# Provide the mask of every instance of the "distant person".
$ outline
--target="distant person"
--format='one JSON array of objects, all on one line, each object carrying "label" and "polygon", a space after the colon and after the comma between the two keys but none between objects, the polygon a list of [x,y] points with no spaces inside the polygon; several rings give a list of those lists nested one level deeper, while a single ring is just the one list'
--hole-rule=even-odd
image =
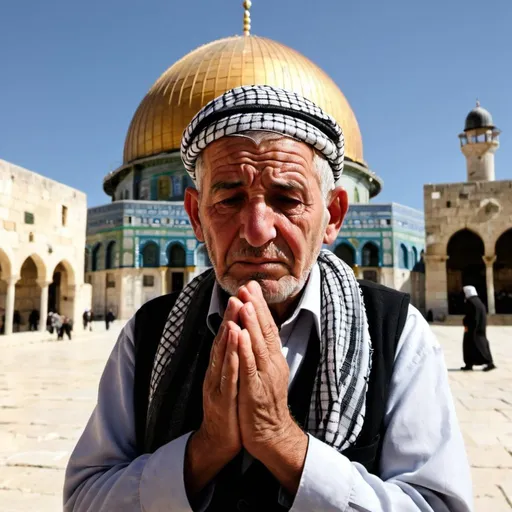
[{"label": "distant person", "polygon": [[68,335],[67,336],[70,341],[72,338],[71,334],[72,330],[72,321],[69,317],[63,316],[62,319],[62,325],[60,331],[60,339],[64,340],[64,335]]},{"label": "distant person", "polygon": [[110,324],[115,320],[115,316],[113,313],[112,309],[110,309],[107,314],[105,320],[106,326],[106,330],[109,330]]},{"label": "distant person", "polygon": [[56,331],[57,335],[57,340],[59,340],[63,339],[63,331],[62,327],[63,323],[63,317],[62,317],[57,313],[59,312],[54,312],[52,315],[52,326],[55,331]]},{"label": "distant person", "polygon": [[92,321],[92,314],[90,309],[86,309],[84,312],[82,317],[83,321],[83,329],[86,330],[87,330],[87,326],[89,325],[91,332],[92,330],[92,325],[90,325]]},{"label": "distant person", "polygon": [[33,309],[30,314],[29,317],[29,330],[32,331],[37,331],[40,318],[40,314],[38,310],[37,309]]},{"label": "distant person", "polygon": [[53,322],[53,312],[51,311],[50,310],[47,316],[46,325],[46,327],[47,329],[50,334],[53,334],[54,329]]},{"label": "distant person", "polygon": [[13,316],[13,320],[14,330],[15,332],[19,332],[20,331],[21,317],[20,312],[17,310],[15,310]]},{"label": "distant person", "polygon": [[21,315],[19,311],[17,310],[15,310],[13,314],[13,332],[18,332],[20,331],[21,319]]},{"label": "distant person", "polygon": [[88,312],[88,319],[89,331],[90,331],[94,330],[92,328],[93,325],[94,315],[91,309],[89,309]]},{"label": "distant person", "polygon": [[474,286],[465,286],[463,289],[465,297],[465,315],[463,321],[464,328],[463,349],[463,357],[465,365],[461,370],[466,371],[472,370],[474,365],[485,365],[483,371],[489,371],[497,368],[494,364],[490,349],[489,343],[486,337],[486,309],[483,303],[479,297]]}]

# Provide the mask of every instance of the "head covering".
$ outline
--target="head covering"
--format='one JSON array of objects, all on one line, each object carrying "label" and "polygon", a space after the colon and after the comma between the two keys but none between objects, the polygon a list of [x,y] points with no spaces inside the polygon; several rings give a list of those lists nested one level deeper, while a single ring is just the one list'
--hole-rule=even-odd
[{"label": "head covering", "polygon": [[475,287],[473,286],[464,286],[463,289],[465,296],[466,300],[467,299],[471,297],[478,296],[478,294]]},{"label": "head covering", "polygon": [[310,145],[324,156],[332,168],[335,181],[339,179],[343,171],[344,149],[344,136],[341,128],[333,118],[309,100],[291,91],[267,85],[253,85],[238,87],[230,90],[210,102],[198,112],[184,131],[181,146],[181,155],[185,168],[195,182],[195,164],[200,153],[211,143],[225,136],[238,134],[249,131],[267,131],[279,133]]}]

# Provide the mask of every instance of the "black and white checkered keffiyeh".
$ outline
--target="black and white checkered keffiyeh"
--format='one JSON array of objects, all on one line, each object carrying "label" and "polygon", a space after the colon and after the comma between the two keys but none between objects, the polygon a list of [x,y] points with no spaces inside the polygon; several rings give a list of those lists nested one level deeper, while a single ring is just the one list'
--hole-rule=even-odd
[{"label": "black and white checkered keffiyeh", "polygon": [[[361,431],[365,418],[367,385],[371,367],[372,349],[362,294],[352,269],[328,250],[321,250],[317,261],[321,272],[321,319],[320,362],[317,371],[310,409],[308,431],[315,436],[341,452],[353,444]],[[193,303],[195,292],[211,270],[209,270],[197,277],[183,289],[169,315],[163,333],[155,358],[150,383],[150,403],[164,372],[179,344],[186,314]]]},{"label": "black and white checkered keffiyeh", "polygon": [[322,154],[328,161],[333,171],[335,183],[343,172],[344,150],[344,136],[341,128],[334,119],[311,101],[298,95],[294,92],[266,85],[240,86],[230,90],[208,103],[192,120],[184,132],[181,147],[181,155],[185,168],[195,182],[195,166],[197,158],[206,146],[222,137],[250,131],[267,131],[279,133],[310,145]]}]

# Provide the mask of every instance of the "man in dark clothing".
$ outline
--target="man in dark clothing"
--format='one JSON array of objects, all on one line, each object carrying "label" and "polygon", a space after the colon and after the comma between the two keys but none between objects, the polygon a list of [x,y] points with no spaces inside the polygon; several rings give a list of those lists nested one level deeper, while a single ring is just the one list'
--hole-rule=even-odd
[{"label": "man in dark clothing", "polygon": [[466,371],[472,370],[474,365],[486,365],[483,371],[489,371],[497,368],[494,364],[490,349],[489,343],[486,337],[486,309],[478,294],[474,286],[466,286],[463,288],[466,299],[465,306],[465,315],[463,320],[463,324],[465,329],[463,341],[463,355],[465,366],[460,369]]},{"label": "man in dark clothing", "polygon": [[110,309],[107,314],[105,318],[106,328],[106,330],[109,330],[110,324],[111,323],[115,320],[115,315],[114,315],[112,310]]},{"label": "man in dark clothing", "polygon": [[21,317],[20,312],[17,310],[14,311],[13,320],[14,330],[15,332],[19,332],[20,331]]},{"label": "man in dark clothing", "polygon": [[37,331],[40,317],[40,314],[38,310],[34,309],[30,312],[29,319],[29,330],[32,331]]},{"label": "man in dark clothing", "polygon": [[64,339],[64,335],[65,333],[70,341],[72,338],[71,334],[72,330],[72,320],[68,317],[63,317],[62,324],[60,332],[60,339]]}]

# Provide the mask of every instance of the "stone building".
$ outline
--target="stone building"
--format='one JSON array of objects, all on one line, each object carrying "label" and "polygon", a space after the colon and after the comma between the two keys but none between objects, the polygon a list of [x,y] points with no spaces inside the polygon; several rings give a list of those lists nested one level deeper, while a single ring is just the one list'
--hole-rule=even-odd
[{"label": "stone building", "polygon": [[416,303],[421,306],[423,293],[420,259],[424,246],[423,213],[398,205],[374,205],[367,203],[381,191],[382,181],[368,166],[363,157],[362,137],[355,115],[342,92],[326,73],[298,52],[270,39],[250,35],[248,31],[243,35],[217,40],[196,49],[171,66],[155,83],[136,110],[126,137],[123,164],[105,177],[103,186],[113,203],[88,210],[86,280],[93,285],[93,311],[99,316],[111,308],[118,317],[129,317],[146,301],[161,294],[180,289],[193,277],[210,265],[206,249],[195,238],[182,203],[185,188],[193,185],[181,163],[179,152],[182,133],[190,120],[206,103],[233,87],[252,84],[266,84],[293,89],[321,106],[339,122],[345,133],[346,162],[341,184],[347,189],[352,206],[347,220],[346,229],[332,249],[356,268],[360,276],[414,292]]},{"label": "stone building", "polygon": [[462,314],[464,301],[462,291],[463,285],[474,285],[491,314],[512,314],[512,180],[495,181],[494,156],[499,146],[499,131],[494,125],[491,114],[478,104],[466,117],[464,132],[459,135],[461,148],[467,162],[467,181],[458,183],[426,185],[424,191],[426,242],[426,309],[432,311],[435,317]]},{"label": "stone building", "polygon": [[0,318],[0,328],[6,334],[13,332],[13,318],[19,314],[20,324],[14,325],[14,330],[28,330],[28,318],[33,309],[39,312],[39,330],[45,330],[48,311],[56,311],[78,322],[85,308],[90,306],[91,287],[84,284],[84,253],[86,222],[86,197],[84,193],[0,159]]}]

